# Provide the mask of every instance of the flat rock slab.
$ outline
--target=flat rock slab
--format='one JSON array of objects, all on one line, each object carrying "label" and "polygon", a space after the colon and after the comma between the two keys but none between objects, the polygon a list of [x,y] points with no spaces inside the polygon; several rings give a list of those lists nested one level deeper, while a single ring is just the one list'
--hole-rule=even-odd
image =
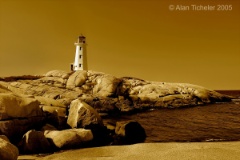
[{"label": "flat rock slab", "polygon": [[37,158],[37,160],[64,160],[68,159],[75,160],[121,160],[125,159],[130,160],[149,160],[147,159],[156,160],[174,160],[178,159],[185,160],[196,160],[203,159],[201,160],[209,159],[213,160],[230,159],[239,159],[240,152],[239,147],[240,149],[240,142],[209,142],[205,143],[144,143],[132,145],[118,146],[108,146],[104,147],[88,148],[76,150],[67,151],[51,155],[41,158]]}]

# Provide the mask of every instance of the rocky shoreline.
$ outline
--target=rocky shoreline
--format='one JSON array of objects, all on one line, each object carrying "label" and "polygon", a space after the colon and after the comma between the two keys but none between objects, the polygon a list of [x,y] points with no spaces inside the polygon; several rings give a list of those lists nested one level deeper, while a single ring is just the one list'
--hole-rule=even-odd
[{"label": "rocky shoreline", "polygon": [[[104,124],[102,120],[101,116],[112,115],[110,116],[136,112],[146,109],[157,108],[171,108],[188,107],[207,104],[217,102],[231,101],[232,97],[227,96],[200,86],[190,84],[180,83],[152,82],[130,77],[125,77],[119,78],[99,72],[89,71],[84,71],[68,72],[55,70],[49,72],[42,76],[24,76],[0,78],[0,135],[5,135],[0,137],[1,143],[1,147],[0,159],[16,159],[19,153],[23,154],[44,153],[53,152],[65,149],[80,148],[96,146],[101,146],[113,144],[131,144],[143,142],[146,137],[145,131],[139,123],[133,120],[129,121],[122,121],[110,124]],[[12,157],[8,158],[10,152]]]}]

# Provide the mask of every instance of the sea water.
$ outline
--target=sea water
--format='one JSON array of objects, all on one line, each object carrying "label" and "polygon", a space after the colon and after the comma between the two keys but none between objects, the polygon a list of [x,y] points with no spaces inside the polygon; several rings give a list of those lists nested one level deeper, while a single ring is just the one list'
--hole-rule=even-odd
[{"label": "sea water", "polygon": [[146,111],[129,115],[124,115],[117,117],[110,117],[116,121],[127,120],[135,120],[139,122],[143,127],[146,131],[147,137],[145,142],[190,142],[213,141],[229,141],[240,140],[240,98],[240,91],[222,91],[219,93],[225,93],[231,96],[235,96],[237,98],[231,102],[217,103],[205,105],[191,107],[187,107],[174,109],[153,109]]}]

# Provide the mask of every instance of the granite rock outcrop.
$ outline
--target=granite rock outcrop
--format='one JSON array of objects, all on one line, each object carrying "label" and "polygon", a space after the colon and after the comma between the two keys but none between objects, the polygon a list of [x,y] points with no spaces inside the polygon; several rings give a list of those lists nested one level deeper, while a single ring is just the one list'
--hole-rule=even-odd
[{"label": "granite rock outcrop", "polygon": [[[226,96],[214,91],[193,84],[179,83],[153,82],[131,77],[124,77],[118,78],[114,76],[100,72],[88,71],[64,72],[66,71],[52,70],[41,76],[20,76],[0,78],[0,134],[7,136],[11,142],[19,146],[21,151],[30,153],[45,152],[52,150],[48,148],[62,149],[80,147],[87,143],[97,145],[96,143],[103,144],[110,143],[112,133],[108,132],[108,128],[104,124],[101,117],[106,116],[119,115],[123,113],[136,112],[140,110],[155,108],[172,108],[187,107],[217,102],[230,101],[231,97]],[[127,144],[140,142],[144,140],[144,129],[136,122],[129,122],[122,124],[118,124],[113,134],[123,137]],[[136,135],[135,130],[142,132],[142,138],[132,141]],[[40,148],[36,148],[35,143],[39,144]],[[44,144],[39,140],[44,138]]]},{"label": "granite rock outcrop", "polygon": [[224,101],[229,100],[229,97],[220,94],[212,90],[207,89],[203,87],[191,84],[183,83],[177,83],[155,82],[147,81],[131,77],[125,77],[117,78],[117,77],[99,72],[89,71],[85,71],[67,72],[54,70],[47,73],[45,75],[36,77],[36,79],[26,79],[3,81],[5,80],[0,81],[0,88],[4,88],[13,93],[19,95],[32,96],[39,101],[42,105],[56,107],[67,108],[74,99],[79,99],[93,107],[100,113],[108,113],[112,111],[128,112],[137,109],[156,107],[159,108],[173,108],[191,106],[219,101]]}]

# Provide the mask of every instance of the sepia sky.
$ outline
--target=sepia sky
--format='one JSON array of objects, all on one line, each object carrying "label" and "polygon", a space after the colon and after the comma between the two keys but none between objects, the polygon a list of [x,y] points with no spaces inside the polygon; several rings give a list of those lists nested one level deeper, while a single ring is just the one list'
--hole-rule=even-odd
[{"label": "sepia sky", "polygon": [[[240,9],[240,1],[232,0],[207,0],[203,2],[202,0],[194,0],[190,1],[186,0],[0,0],[0,77],[16,75],[39,74],[43,74],[50,70],[58,69],[62,70],[69,71],[75,55],[75,48],[74,43],[80,34],[86,35],[87,41],[88,67],[90,70],[99,71],[117,76],[131,76],[153,81],[190,83],[203,86],[212,89],[240,89]],[[197,10],[191,5],[202,5]],[[204,6],[209,7],[204,11]]]}]

